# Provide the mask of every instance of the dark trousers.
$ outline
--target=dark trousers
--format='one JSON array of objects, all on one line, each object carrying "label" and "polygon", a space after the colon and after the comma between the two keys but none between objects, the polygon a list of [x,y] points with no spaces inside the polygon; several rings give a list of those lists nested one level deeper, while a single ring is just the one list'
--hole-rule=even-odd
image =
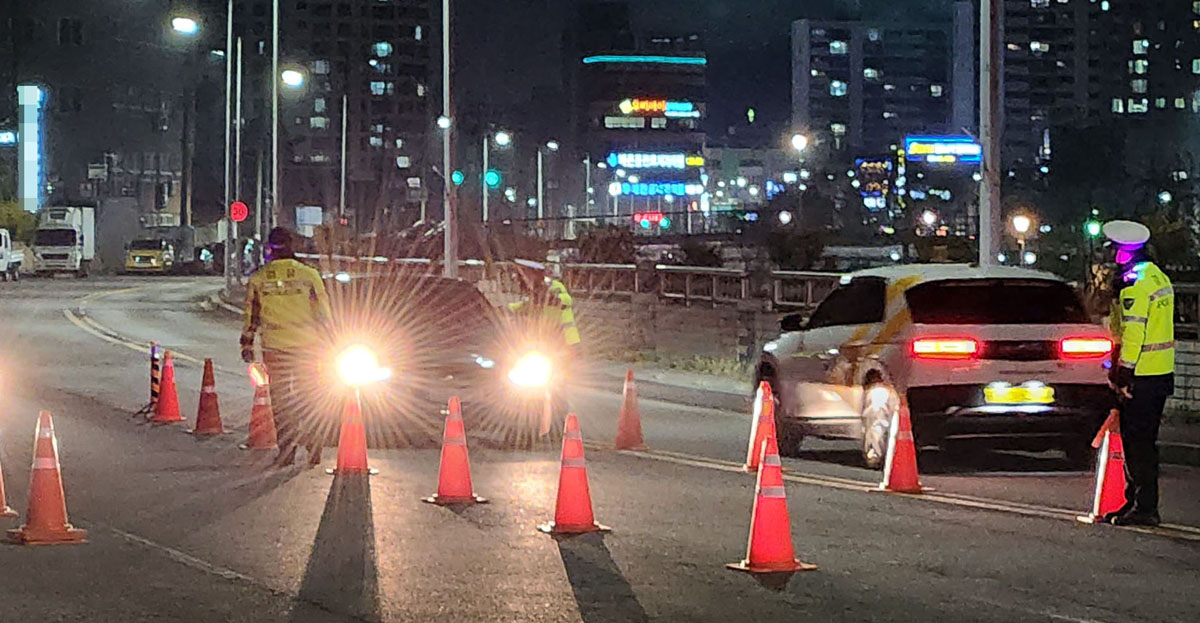
[{"label": "dark trousers", "polygon": [[297,352],[263,350],[263,357],[269,376],[269,390],[274,418],[281,454],[293,450],[304,436],[301,432],[301,423],[300,412],[303,407],[303,401],[300,389],[303,382],[301,366],[302,358]]},{"label": "dark trousers", "polygon": [[1173,392],[1173,375],[1136,377],[1131,391],[1132,397],[1125,402],[1121,412],[1120,425],[1125,457],[1126,507],[1140,513],[1153,514],[1158,512],[1159,455],[1157,445],[1158,433],[1166,401]]}]

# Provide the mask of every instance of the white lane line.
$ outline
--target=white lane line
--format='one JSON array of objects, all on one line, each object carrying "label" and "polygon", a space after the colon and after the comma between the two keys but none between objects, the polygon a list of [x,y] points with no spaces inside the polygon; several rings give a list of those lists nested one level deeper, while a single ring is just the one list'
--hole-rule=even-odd
[{"label": "white lane line", "polygon": [[244,582],[277,594],[287,594],[272,587],[267,584],[252,577],[224,567],[213,564],[174,548],[160,544],[140,536],[112,527],[100,526],[128,541],[159,552],[175,562],[204,573],[228,580]]}]

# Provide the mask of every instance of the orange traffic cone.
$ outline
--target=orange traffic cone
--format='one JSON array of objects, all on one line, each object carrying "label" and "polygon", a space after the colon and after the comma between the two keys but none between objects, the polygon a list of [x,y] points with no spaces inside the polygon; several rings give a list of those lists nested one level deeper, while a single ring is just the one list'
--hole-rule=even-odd
[{"label": "orange traffic cone", "polygon": [[448,406],[449,413],[445,425],[443,443],[441,454],[437,494],[421,499],[425,502],[440,505],[454,505],[478,503],[487,503],[486,499],[475,495],[473,491],[468,453],[460,402],[457,397],[451,397]]},{"label": "orange traffic cone", "polygon": [[264,384],[256,385],[253,405],[249,428],[249,437],[247,442],[238,446],[244,450],[274,450],[278,449],[277,435],[269,395],[269,386]]},{"label": "orange traffic cone", "polygon": [[8,531],[8,540],[18,544],[59,544],[82,543],[86,541],[86,530],[76,529],[68,523],[55,437],[50,412],[41,410],[35,438],[34,456],[30,480],[28,507],[25,524],[18,529]]},{"label": "orange traffic cone", "polygon": [[647,450],[643,437],[640,414],[638,407],[636,384],[632,368],[627,373],[623,390],[623,401],[619,415],[617,436],[614,445],[615,450]]},{"label": "orange traffic cone", "polygon": [[776,437],[776,428],[774,414],[774,400],[771,387],[766,381],[761,381],[756,394],[752,419],[752,426],[746,461],[742,469],[748,472],[755,472],[759,466],[760,452],[763,441],[768,437]]},{"label": "orange traffic cone", "polygon": [[224,429],[220,414],[218,397],[216,391],[212,360],[206,359],[203,373],[203,377],[195,428],[187,431],[195,436],[207,436],[225,434],[229,432]]},{"label": "orange traffic cone", "polygon": [[1125,505],[1125,485],[1123,444],[1121,435],[1114,425],[1106,424],[1099,433],[1100,439],[1093,507],[1089,515],[1076,517],[1080,521],[1086,523],[1100,523],[1104,516],[1119,510]]},{"label": "orange traffic cone", "polygon": [[568,535],[611,530],[595,521],[590,495],[581,433],[576,415],[572,413],[567,415],[562,448],[560,473],[554,521],[538,526],[539,531],[554,535]]},{"label": "orange traffic cone", "polygon": [[726,565],[728,569],[754,573],[774,573],[813,570],[816,566],[796,560],[792,539],[791,528],[785,495],[781,463],[775,436],[768,436],[760,447],[760,466],[758,470],[755,501],[752,513],[750,533],[746,558],[740,562]]},{"label": "orange traffic cone", "polygon": [[155,424],[164,424],[175,423],[185,421],[180,412],[175,380],[175,371],[172,354],[169,350],[164,352],[164,357],[162,377],[160,388],[159,400],[155,405],[154,414],[149,421]]},{"label": "orange traffic cone", "polygon": [[378,471],[368,467],[367,460],[367,445],[364,421],[361,412],[360,398],[357,390],[352,396],[348,397],[342,414],[338,446],[337,465],[335,469],[327,469],[326,473],[337,476],[356,475],[374,475]]},{"label": "orange traffic cone", "polygon": [[925,491],[919,480],[915,446],[909,409],[906,402],[902,401],[899,408],[892,418],[882,481],[879,486],[879,490],[900,493],[921,493]]},{"label": "orange traffic cone", "polygon": [[2,467],[0,469],[0,517],[15,517],[19,514],[7,504],[6,499]]}]

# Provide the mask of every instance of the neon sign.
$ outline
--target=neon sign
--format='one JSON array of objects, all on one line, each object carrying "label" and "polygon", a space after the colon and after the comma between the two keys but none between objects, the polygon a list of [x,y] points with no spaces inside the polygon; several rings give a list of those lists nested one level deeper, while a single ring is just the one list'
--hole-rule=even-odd
[{"label": "neon sign", "polygon": [[17,89],[19,110],[19,136],[20,140],[18,164],[18,199],[20,207],[27,212],[36,212],[40,204],[40,188],[42,177],[41,163],[40,122],[43,93],[39,87],[34,85],[19,85]]},{"label": "neon sign", "polygon": [[971,136],[910,136],[905,138],[905,149],[907,161],[924,161],[937,164],[972,163],[980,163],[982,159],[982,148]]},{"label": "neon sign", "polygon": [[596,56],[589,56],[582,59],[583,64],[614,63],[668,64],[689,65],[698,65],[703,66],[707,64],[706,57],[691,57],[648,55],[598,55]]},{"label": "neon sign", "polygon": [[703,156],[681,153],[683,152],[665,153],[630,152],[611,152],[607,159],[607,164],[615,168],[638,169],[674,169],[681,170],[687,167],[702,167],[705,163]]},{"label": "neon sign", "polygon": [[701,115],[694,103],[686,101],[674,101],[662,99],[642,99],[634,98],[622,100],[618,105],[619,110],[626,115],[661,115],[671,118],[699,118]]},{"label": "neon sign", "polygon": [[637,183],[621,182],[619,191],[621,195],[644,196],[697,196],[703,194],[703,185],[685,182],[641,182]]}]

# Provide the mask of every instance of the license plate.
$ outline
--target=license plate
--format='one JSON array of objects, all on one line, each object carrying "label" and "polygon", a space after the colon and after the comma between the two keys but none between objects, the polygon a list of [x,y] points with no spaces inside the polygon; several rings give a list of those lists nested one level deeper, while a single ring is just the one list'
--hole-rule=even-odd
[{"label": "license plate", "polygon": [[1042,385],[1036,386],[1012,386],[992,385],[984,388],[985,401],[990,404],[1013,404],[1017,405],[1028,404],[1052,404],[1054,400],[1054,391],[1051,387]]}]

